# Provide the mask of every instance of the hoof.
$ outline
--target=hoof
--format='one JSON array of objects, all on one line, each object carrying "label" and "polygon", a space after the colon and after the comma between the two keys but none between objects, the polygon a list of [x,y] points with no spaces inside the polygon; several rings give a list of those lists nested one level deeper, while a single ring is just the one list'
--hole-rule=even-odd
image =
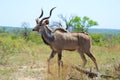
[{"label": "hoof", "polygon": [[63,61],[60,61],[61,66],[63,67]]},{"label": "hoof", "polygon": [[48,71],[48,74],[53,75],[52,72]]}]

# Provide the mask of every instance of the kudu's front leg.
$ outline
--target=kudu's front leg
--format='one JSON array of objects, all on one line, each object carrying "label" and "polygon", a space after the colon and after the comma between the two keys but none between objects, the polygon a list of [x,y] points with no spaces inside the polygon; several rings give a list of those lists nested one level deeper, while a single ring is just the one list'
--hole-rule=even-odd
[{"label": "kudu's front leg", "polygon": [[53,50],[52,51],[48,59],[48,73],[52,73],[50,71],[50,60],[54,57],[57,52]]},{"label": "kudu's front leg", "polygon": [[60,66],[64,67],[63,66],[63,61],[61,60],[62,58],[62,51],[59,51],[58,54],[58,75],[60,75]]}]

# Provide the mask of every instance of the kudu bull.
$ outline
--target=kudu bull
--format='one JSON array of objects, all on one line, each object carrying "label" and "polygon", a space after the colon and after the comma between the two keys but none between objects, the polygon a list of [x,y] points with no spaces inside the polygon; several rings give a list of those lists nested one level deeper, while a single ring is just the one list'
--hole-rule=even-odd
[{"label": "kudu bull", "polygon": [[83,62],[83,68],[86,65],[87,61],[85,55],[86,54],[94,63],[97,70],[98,70],[97,62],[96,61],[95,57],[91,54],[90,50],[91,46],[91,37],[88,35],[84,33],[74,33],[68,32],[65,30],[61,28],[56,28],[55,30],[51,30],[48,25],[49,24],[49,20],[48,20],[51,16],[52,12],[55,7],[50,10],[50,15],[47,17],[45,17],[39,21],[39,20],[43,15],[43,10],[40,11],[42,11],[40,17],[39,16],[36,20],[36,25],[33,30],[34,31],[36,31],[40,33],[45,44],[49,45],[51,47],[52,51],[48,59],[48,71],[50,71],[49,69],[49,65],[50,61],[55,55],[57,52],[58,56],[58,67],[59,67],[58,71],[60,71],[60,65],[61,67],[63,63],[61,59],[62,59],[62,50],[67,50],[72,51],[77,50],[81,57]]}]

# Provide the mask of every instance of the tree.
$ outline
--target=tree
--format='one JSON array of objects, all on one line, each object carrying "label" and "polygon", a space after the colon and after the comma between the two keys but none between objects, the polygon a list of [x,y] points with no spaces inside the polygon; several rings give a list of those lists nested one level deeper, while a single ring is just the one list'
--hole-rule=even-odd
[{"label": "tree", "polygon": [[72,31],[79,32],[88,32],[88,29],[93,26],[97,26],[99,24],[95,21],[94,21],[86,16],[85,16],[82,18],[78,16],[73,16],[68,19],[62,15],[58,16],[63,20],[66,26],[66,30],[68,30],[71,26],[72,30]]},{"label": "tree", "polygon": [[23,22],[21,26],[23,28],[22,35],[26,41],[27,40],[28,40],[30,32],[30,30],[28,29],[30,25],[28,24],[30,23]]},{"label": "tree", "polygon": [[67,19],[67,18],[62,15],[57,16],[62,19],[65,24],[66,28],[67,31],[72,25],[72,22],[70,21],[72,21],[74,17],[72,16]]},{"label": "tree", "polygon": [[81,18],[77,16],[75,16],[71,21],[73,29],[73,31],[80,32],[78,31],[84,32],[88,32],[88,29],[93,26],[97,26],[99,24],[95,21],[94,21],[86,16],[85,16],[82,18]]},{"label": "tree", "polygon": [[1,29],[0,27],[0,33],[5,33],[6,31],[6,27],[2,27]]}]

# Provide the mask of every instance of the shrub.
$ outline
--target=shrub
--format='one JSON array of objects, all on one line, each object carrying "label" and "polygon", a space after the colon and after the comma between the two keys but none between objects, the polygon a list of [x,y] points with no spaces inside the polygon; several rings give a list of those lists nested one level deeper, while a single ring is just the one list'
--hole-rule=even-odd
[{"label": "shrub", "polygon": [[118,45],[120,42],[120,37],[117,33],[116,35],[112,34],[91,34],[92,38],[93,45],[102,46],[109,46]]}]

